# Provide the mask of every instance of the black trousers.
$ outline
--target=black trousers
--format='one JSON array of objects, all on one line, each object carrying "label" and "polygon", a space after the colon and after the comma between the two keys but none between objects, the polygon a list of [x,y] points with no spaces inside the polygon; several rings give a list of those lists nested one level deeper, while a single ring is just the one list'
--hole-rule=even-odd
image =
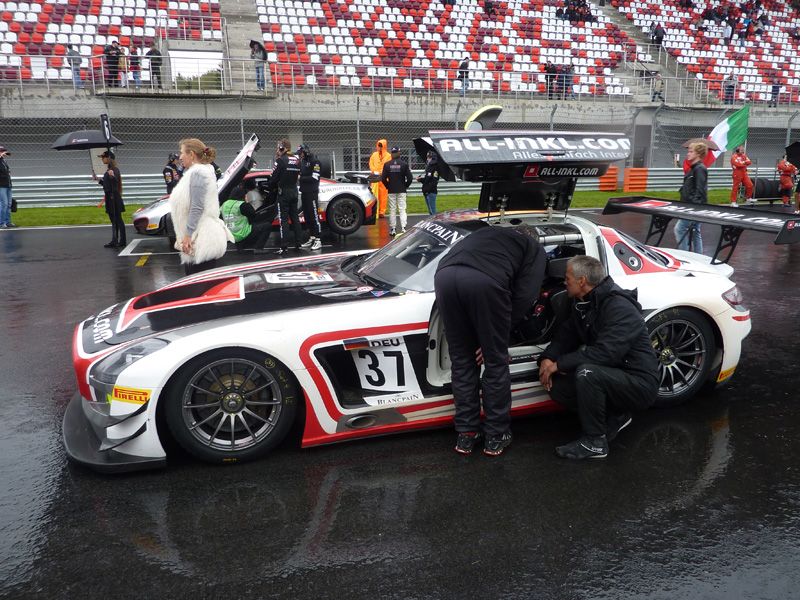
[{"label": "black trousers", "polygon": [[303,213],[306,226],[311,236],[320,237],[321,230],[320,226],[318,210],[318,187],[307,189],[301,186],[301,196]]},{"label": "black trousers", "polygon": [[292,191],[281,190],[278,195],[278,217],[280,225],[280,247],[285,248],[289,245],[288,239],[290,221],[294,234],[294,245],[299,246],[302,242],[302,230],[300,224],[298,210],[298,197],[295,187],[292,194]]},{"label": "black trousers", "polygon": [[251,233],[240,242],[236,244],[238,248],[247,248],[262,249],[265,247],[270,235],[272,231],[272,227],[271,223],[261,222],[263,223],[253,223]]},{"label": "black trousers", "polygon": [[110,205],[107,205],[107,211],[112,227],[112,243],[126,244],[126,232],[125,225],[120,208],[112,201]]},{"label": "black trousers", "polygon": [[553,400],[569,409],[578,413],[584,433],[591,437],[598,437],[607,434],[607,422],[624,412],[645,410],[653,405],[658,391],[658,383],[656,378],[635,374],[618,368],[588,364],[581,364],[573,374],[558,374],[554,377],[550,395]]},{"label": "black trousers", "polygon": [[202,263],[184,263],[184,271],[186,276],[190,275],[215,268],[216,268],[217,264],[217,259],[213,259]]},{"label": "black trousers", "polygon": [[[511,320],[511,293],[486,274],[466,266],[452,265],[442,269],[435,276],[436,299],[443,321],[450,354],[452,387],[455,405],[455,427],[458,432],[480,431],[481,390],[483,393],[483,407],[485,416],[484,431],[487,435],[501,435],[510,429],[511,392],[508,349]],[[482,351],[484,362],[484,375],[480,379],[480,368],[475,361],[475,352],[479,347]]]}]

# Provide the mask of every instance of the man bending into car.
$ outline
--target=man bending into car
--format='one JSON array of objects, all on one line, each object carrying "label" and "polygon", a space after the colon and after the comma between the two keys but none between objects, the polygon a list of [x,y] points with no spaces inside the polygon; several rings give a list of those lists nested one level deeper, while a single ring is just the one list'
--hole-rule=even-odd
[{"label": "man bending into car", "polygon": [[[435,296],[444,325],[451,363],[451,378],[455,409],[455,427],[458,434],[455,449],[457,453],[468,455],[485,434],[484,454],[498,457],[511,442],[510,411],[512,402],[508,351],[511,331],[526,315],[538,297],[545,270],[545,253],[535,236],[535,230],[524,225],[516,227],[485,227],[460,240],[439,263],[435,277]],[[480,422],[481,390],[485,417],[482,432]],[[480,361],[485,365],[484,374],[480,377]]]},{"label": "man bending into car", "polygon": [[557,456],[569,459],[606,458],[610,443],[631,421],[630,411],[645,410],[654,404],[658,390],[658,359],[652,347],[635,290],[623,290],[608,277],[601,262],[589,256],[577,256],[568,260],[565,281],[567,294],[573,301],[570,315],[556,330],[553,340],[539,359],[540,381],[553,400],[578,413],[583,431],[581,438],[555,449]]}]

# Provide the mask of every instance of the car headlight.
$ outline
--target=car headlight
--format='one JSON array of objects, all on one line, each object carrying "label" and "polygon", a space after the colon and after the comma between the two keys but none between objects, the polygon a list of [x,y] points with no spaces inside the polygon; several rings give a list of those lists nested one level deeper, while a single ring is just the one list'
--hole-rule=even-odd
[{"label": "car headlight", "polygon": [[100,383],[109,385],[113,385],[122,371],[129,366],[142,358],[167,346],[170,341],[159,338],[149,338],[110,355],[100,361],[91,369],[90,377]]}]

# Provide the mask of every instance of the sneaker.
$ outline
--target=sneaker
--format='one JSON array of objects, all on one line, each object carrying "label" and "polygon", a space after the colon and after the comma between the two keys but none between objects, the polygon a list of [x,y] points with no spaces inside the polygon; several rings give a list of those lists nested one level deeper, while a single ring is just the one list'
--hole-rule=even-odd
[{"label": "sneaker", "polygon": [[512,441],[512,432],[507,431],[501,435],[497,435],[487,436],[484,445],[483,453],[488,456],[498,456],[502,454],[505,448],[509,446]]},{"label": "sneaker", "polygon": [[406,233],[406,229],[404,228],[402,228],[398,234],[398,235],[402,235]]},{"label": "sneaker", "polygon": [[731,202],[730,205],[730,207],[734,207],[738,208],[739,204],[735,202]]},{"label": "sneaker", "polygon": [[311,236],[307,241],[299,246],[303,249],[311,249],[315,242],[316,237],[312,236]]},{"label": "sneaker", "polygon": [[310,249],[313,251],[320,250],[322,246],[322,244],[321,239],[317,238],[314,238],[314,241]]},{"label": "sneaker", "polygon": [[288,248],[286,247],[281,247],[274,251],[274,254],[278,255],[282,255],[288,252]]},{"label": "sneaker", "polygon": [[757,204],[757,200],[753,199],[749,199],[745,201],[747,205],[755,205]]},{"label": "sneaker", "polygon": [[105,244],[104,243],[104,247],[107,248],[116,248],[117,246],[117,242],[113,241]]},{"label": "sneaker", "polygon": [[396,235],[396,230],[393,228],[391,228],[389,234],[391,237],[395,237]]},{"label": "sneaker", "polygon": [[581,460],[589,458],[597,459],[606,458],[608,454],[608,444],[606,436],[602,436],[595,438],[585,436],[568,444],[556,447],[555,451],[558,456],[562,458],[577,460]]},{"label": "sneaker", "polygon": [[4,229],[8,227],[6,224],[0,224],[0,229]]},{"label": "sneaker", "polygon": [[454,449],[457,453],[465,455],[471,454],[475,446],[483,437],[480,432],[460,432],[457,437],[457,441]]},{"label": "sneaker", "polygon": [[610,416],[607,420],[607,440],[609,443],[617,437],[621,431],[631,424],[632,420],[630,413],[622,413]]},{"label": "sneaker", "polygon": [[800,214],[800,210],[796,210],[795,209],[794,214]]},{"label": "sneaker", "polygon": [[7,228],[16,228],[19,227],[15,224],[11,222],[10,221],[7,225]]}]

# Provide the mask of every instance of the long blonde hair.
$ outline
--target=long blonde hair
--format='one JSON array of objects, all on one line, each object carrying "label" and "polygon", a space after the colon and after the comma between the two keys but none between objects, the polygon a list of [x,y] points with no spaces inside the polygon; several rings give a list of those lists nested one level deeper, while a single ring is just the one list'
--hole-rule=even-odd
[{"label": "long blonde hair", "polygon": [[180,141],[179,145],[194,153],[197,158],[197,162],[204,164],[210,164],[216,159],[216,150],[212,147],[206,146],[204,142],[196,138],[188,138]]}]

